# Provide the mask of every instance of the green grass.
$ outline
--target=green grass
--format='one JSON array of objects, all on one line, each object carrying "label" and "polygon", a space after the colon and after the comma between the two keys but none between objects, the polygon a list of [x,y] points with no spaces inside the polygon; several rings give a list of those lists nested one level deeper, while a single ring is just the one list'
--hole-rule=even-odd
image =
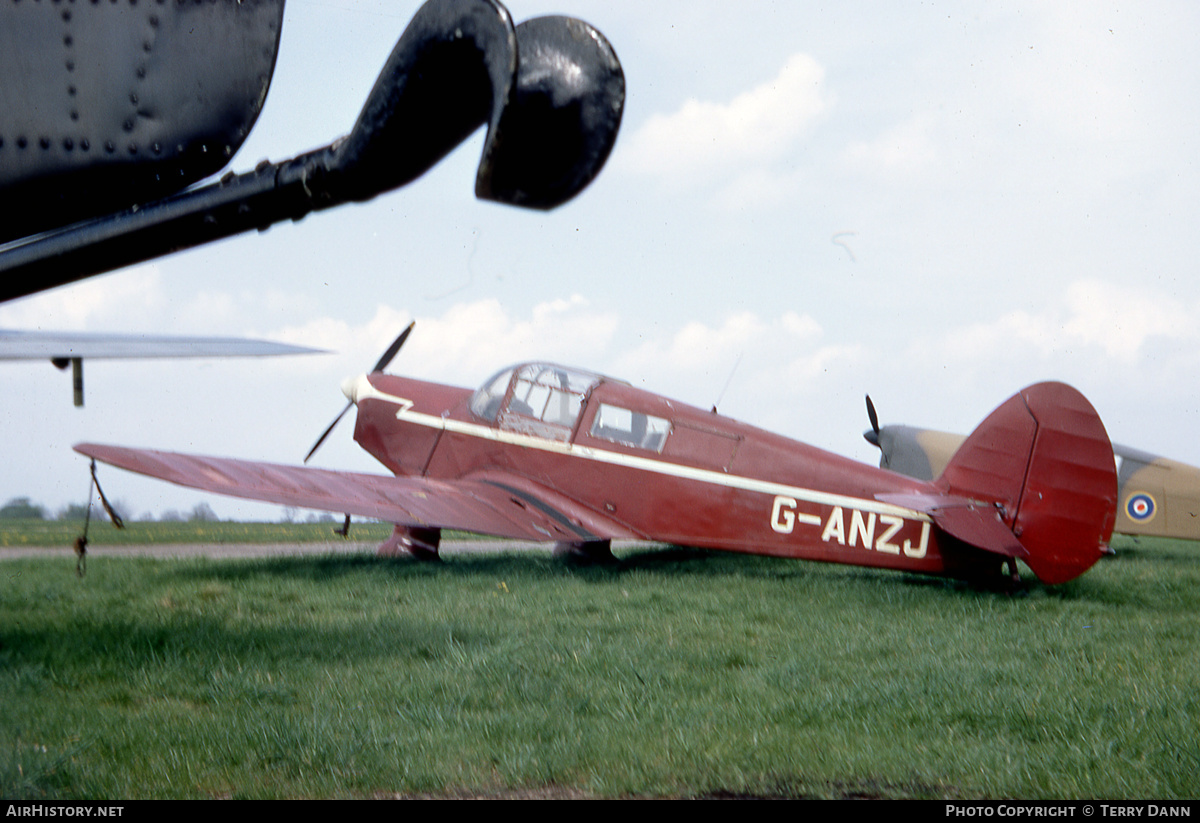
[{"label": "green grass", "polygon": [[1069,584],[1011,596],[938,580],[844,567],[673,549],[628,551],[616,567],[572,567],[542,554],[458,556],[438,565],[360,555],[228,561],[93,558],[83,580],[61,561],[30,559],[0,563],[0,796],[29,798],[324,797],[541,791],[603,796],[698,796],[715,793],[797,796],[1186,798],[1200,795],[1200,548],[1183,542],[1145,541]]},{"label": "green grass", "polygon": [[[209,522],[154,522],[130,521],[123,530],[114,528],[103,516],[93,518],[88,530],[89,544],[93,546],[117,546],[192,543],[260,543],[325,542],[334,539],[333,529],[341,526],[340,520],[336,523],[256,523],[215,521]],[[83,521],[71,521],[20,519],[0,519],[0,547],[69,547],[83,531]],[[383,541],[392,532],[391,524],[354,521],[350,535],[355,540]]]}]

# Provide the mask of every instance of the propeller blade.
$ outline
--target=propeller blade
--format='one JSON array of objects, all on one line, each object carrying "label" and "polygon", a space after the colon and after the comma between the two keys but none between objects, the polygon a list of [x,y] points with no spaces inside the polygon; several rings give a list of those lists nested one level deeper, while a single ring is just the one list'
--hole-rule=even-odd
[{"label": "propeller blade", "polygon": [[343,417],[350,409],[354,405],[351,400],[344,408],[322,434],[302,461],[306,464]]},{"label": "propeller blade", "polygon": [[379,359],[372,370],[372,372],[379,372],[386,368],[399,351],[404,344],[415,325],[415,320],[409,324],[393,342]]},{"label": "propeller blade", "polygon": [[[373,367],[372,372],[380,372],[389,365],[402,347],[415,326],[415,319],[407,326],[385,351]],[[354,404],[354,399],[350,401],[321,435],[305,457],[303,462],[306,464],[348,411]]]},{"label": "propeller blade", "polygon": [[872,429],[863,435],[867,442],[877,447],[880,447],[879,435],[880,429],[878,417],[873,403],[868,393],[866,396],[866,406],[869,419]]}]

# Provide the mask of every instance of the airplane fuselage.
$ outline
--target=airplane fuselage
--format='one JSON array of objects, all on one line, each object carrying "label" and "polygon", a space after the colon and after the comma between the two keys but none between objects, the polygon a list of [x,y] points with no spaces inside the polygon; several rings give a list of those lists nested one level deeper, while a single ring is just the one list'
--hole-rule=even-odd
[{"label": "airplane fuselage", "polygon": [[[471,390],[376,373],[359,392],[356,440],[394,474],[454,481],[502,474],[515,503],[527,496],[530,506],[552,495],[565,503],[551,513],[583,543],[598,539],[588,528],[588,514],[625,529],[627,537],[683,545],[967,577],[997,566],[996,558],[975,551],[936,529],[927,514],[879,500],[877,495],[939,492],[932,484],[887,472],[607,378],[599,378],[571,401],[523,390],[519,374],[489,398]],[[956,543],[949,560],[942,549],[947,540]],[[531,410],[532,393],[542,405]]]},{"label": "airplane fuselage", "polygon": [[[1091,404],[1072,387],[1056,382],[1035,383],[1011,396],[981,422],[935,482],[914,479],[853,461],[584,370],[535,361],[500,371],[475,391],[376,373],[346,380],[342,389],[358,409],[355,439],[396,477],[87,443],[76,444],[76,450],[94,459],[189,487],[244,498],[384,519],[396,525],[378,553],[436,557],[443,528],[556,544],[555,550],[597,559],[609,557],[611,540],[634,539],[968,578],[1016,578],[1019,559],[1046,585],[1069,582],[1092,567],[1106,551],[1115,517],[1117,475],[1108,434]],[[399,349],[408,330],[390,347],[381,364]]]}]

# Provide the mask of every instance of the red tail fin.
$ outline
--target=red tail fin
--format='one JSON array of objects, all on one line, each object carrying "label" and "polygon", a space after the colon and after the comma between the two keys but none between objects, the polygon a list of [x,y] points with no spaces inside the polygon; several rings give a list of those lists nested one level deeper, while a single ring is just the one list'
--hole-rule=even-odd
[{"label": "red tail fin", "polygon": [[1108,434],[1091,404],[1076,389],[1061,383],[1034,384],[1010,398],[983,421],[958,450],[936,483],[950,494],[1001,504],[1006,524],[1030,554],[1024,560],[1042,582],[1052,584],[1070,581],[1090,568],[1102,555],[1112,534],[1116,513],[1117,485],[1115,462]]}]

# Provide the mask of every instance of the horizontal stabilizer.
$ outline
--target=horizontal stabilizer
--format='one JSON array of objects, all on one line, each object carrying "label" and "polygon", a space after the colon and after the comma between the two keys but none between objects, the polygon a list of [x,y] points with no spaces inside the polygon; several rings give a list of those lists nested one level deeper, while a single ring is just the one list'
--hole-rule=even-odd
[{"label": "horizontal stabilizer", "polygon": [[1002,556],[1023,559],[1027,557],[1028,552],[1004,521],[997,507],[953,496],[913,494],[888,494],[876,496],[880,501],[902,506],[926,513],[931,517],[938,528],[950,535],[968,544]]}]

